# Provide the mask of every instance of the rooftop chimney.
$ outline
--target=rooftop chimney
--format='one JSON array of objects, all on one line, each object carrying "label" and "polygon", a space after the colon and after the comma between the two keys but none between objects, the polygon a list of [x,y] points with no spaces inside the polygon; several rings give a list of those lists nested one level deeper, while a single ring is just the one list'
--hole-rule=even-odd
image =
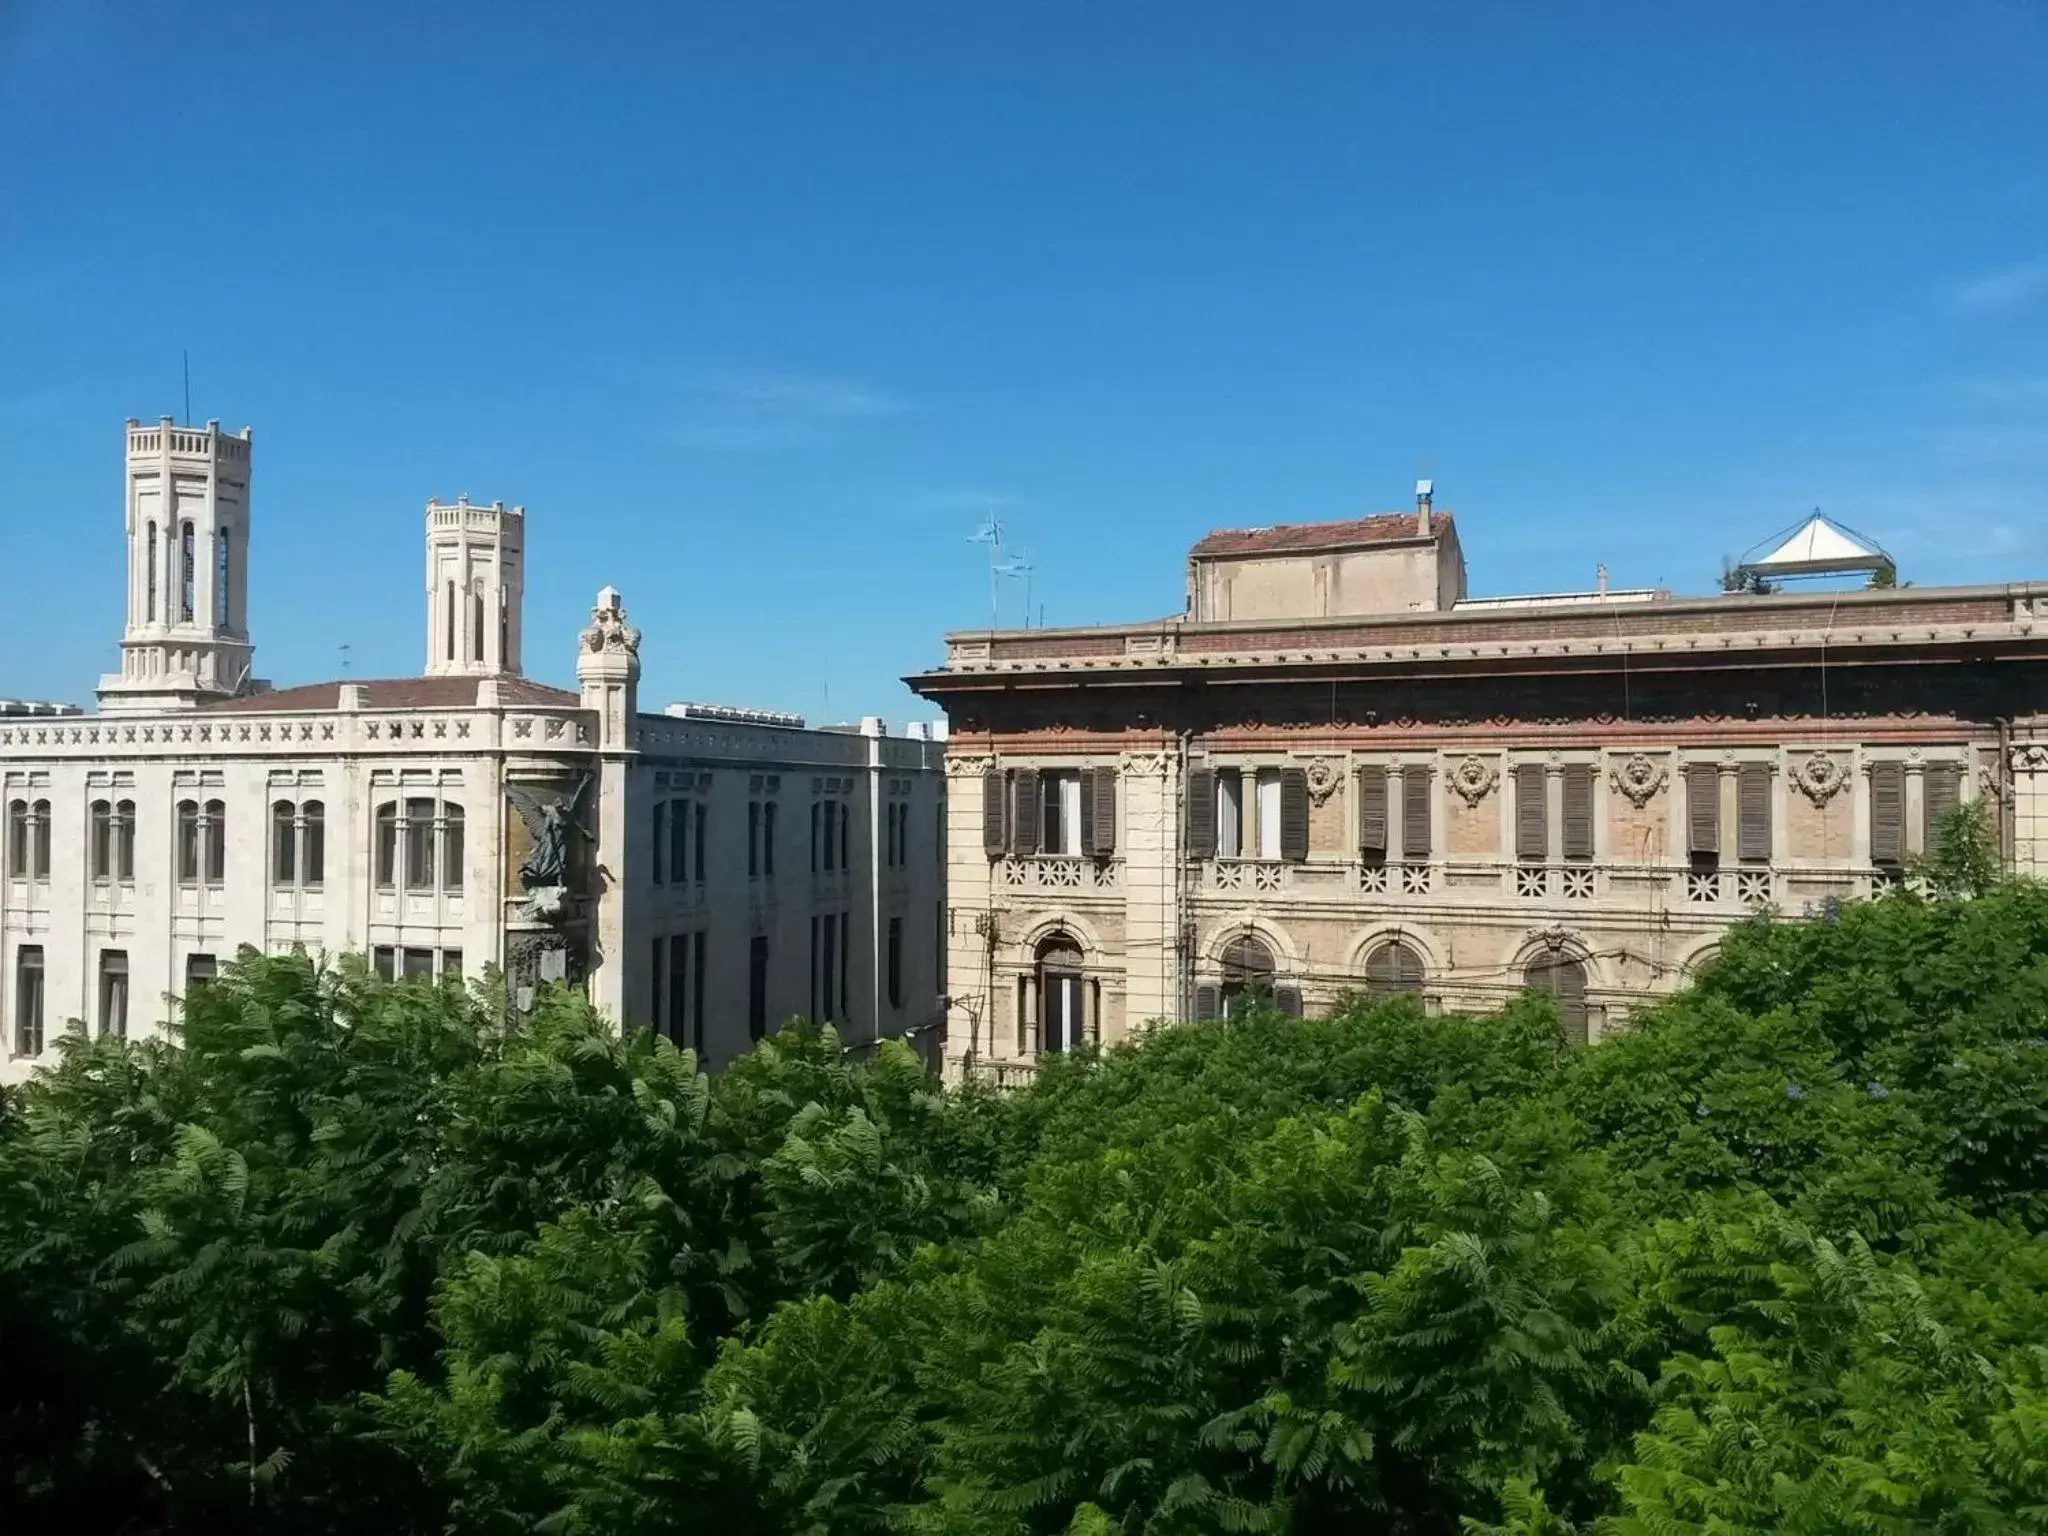
[{"label": "rooftop chimney", "polygon": [[1415,489],[1417,507],[1417,531],[1419,536],[1426,537],[1431,534],[1431,511],[1433,496],[1433,481],[1429,479],[1418,479]]},{"label": "rooftop chimney", "polygon": [[1607,591],[1608,572],[1603,562],[1596,566],[1596,576],[1597,590],[1600,595],[1604,596]]}]

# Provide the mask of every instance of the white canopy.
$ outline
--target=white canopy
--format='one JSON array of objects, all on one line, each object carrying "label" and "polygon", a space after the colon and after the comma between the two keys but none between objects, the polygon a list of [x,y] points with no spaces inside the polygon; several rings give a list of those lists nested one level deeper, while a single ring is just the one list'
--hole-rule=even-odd
[{"label": "white canopy", "polygon": [[1876,544],[1816,513],[1759,558],[1745,558],[1741,569],[1769,576],[1811,575],[1873,571],[1891,563],[1888,555]]}]

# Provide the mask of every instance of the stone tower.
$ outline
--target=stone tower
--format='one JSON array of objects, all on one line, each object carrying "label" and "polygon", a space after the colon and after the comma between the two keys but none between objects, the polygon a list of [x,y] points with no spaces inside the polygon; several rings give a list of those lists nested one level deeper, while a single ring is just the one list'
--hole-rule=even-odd
[{"label": "stone tower", "polygon": [[496,503],[473,507],[464,496],[451,505],[429,500],[426,511],[427,646],[426,676],[516,676],[521,674],[524,509]]},{"label": "stone tower", "polygon": [[103,711],[114,712],[186,707],[251,691],[252,648],[246,614],[252,431],[223,435],[216,420],[200,427],[178,426],[168,415],[152,427],[131,419],[126,424],[126,510],[127,584],[121,672],[103,677],[98,692]]}]

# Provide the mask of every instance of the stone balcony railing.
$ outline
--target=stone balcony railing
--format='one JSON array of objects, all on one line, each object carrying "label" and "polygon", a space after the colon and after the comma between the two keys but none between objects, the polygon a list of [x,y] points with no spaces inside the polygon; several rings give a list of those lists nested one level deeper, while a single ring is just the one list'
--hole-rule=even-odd
[{"label": "stone balcony railing", "polygon": [[1672,909],[1695,909],[1733,913],[1767,906],[1800,913],[1832,901],[1872,895],[1898,878],[1881,870],[1831,867],[1742,865],[1703,871],[1676,864],[1620,864],[1576,861],[1543,863],[1503,860],[1432,860],[1377,862],[1334,860],[1289,861],[1221,858],[1200,862],[1197,886],[1205,894],[1348,903],[1358,900],[1494,906],[1507,903],[1553,906],[1602,903],[1632,905],[1654,900]]},{"label": "stone balcony railing", "polygon": [[1039,855],[1005,857],[998,866],[998,882],[1003,888],[1021,891],[1064,891],[1079,892],[1116,890],[1122,887],[1122,860],[1075,856]]}]

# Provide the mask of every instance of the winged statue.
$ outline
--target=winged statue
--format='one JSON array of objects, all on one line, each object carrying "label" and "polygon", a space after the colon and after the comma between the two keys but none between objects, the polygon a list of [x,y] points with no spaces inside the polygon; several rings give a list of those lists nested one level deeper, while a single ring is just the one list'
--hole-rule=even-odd
[{"label": "winged statue", "polygon": [[531,836],[533,847],[520,868],[521,887],[528,891],[564,886],[570,831],[581,831],[579,815],[593,776],[585,772],[572,791],[565,794],[537,793],[533,787],[507,782],[505,790]]}]

